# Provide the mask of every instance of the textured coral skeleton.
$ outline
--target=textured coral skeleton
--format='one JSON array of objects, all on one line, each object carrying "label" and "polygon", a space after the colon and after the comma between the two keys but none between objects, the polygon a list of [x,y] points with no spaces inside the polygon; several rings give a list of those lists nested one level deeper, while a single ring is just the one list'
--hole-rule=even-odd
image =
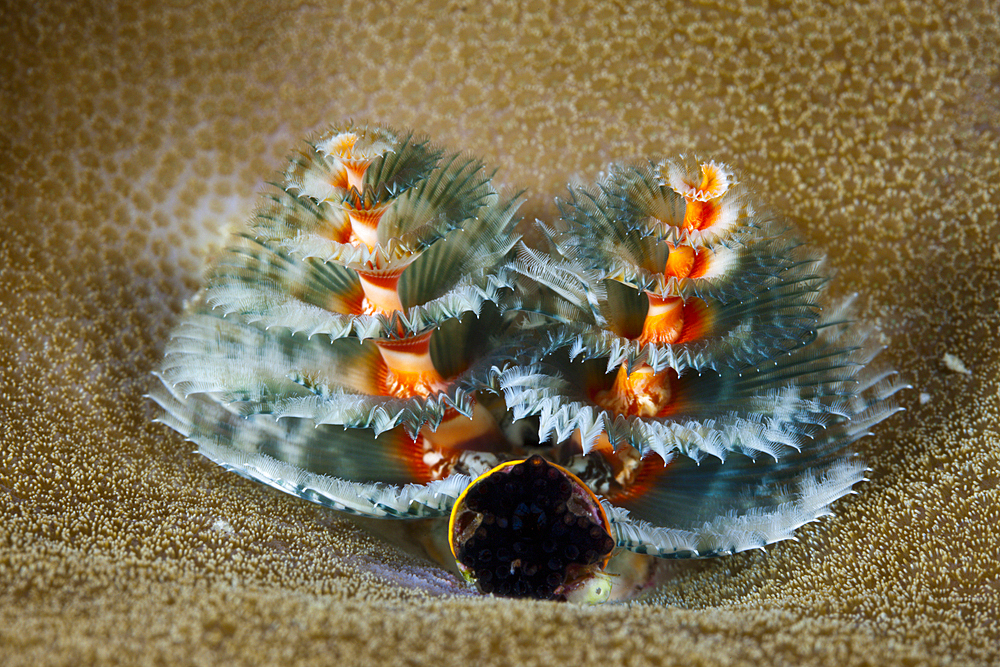
[{"label": "textured coral skeleton", "polygon": [[198,445],[198,452],[231,471],[330,508],[374,518],[440,518],[440,533],[459,570],[482,591],[511,596],[596,602],[634,597],[657,583],[657,558],[724,556],[789,538],[865,478],[866,468],[850,445],[896,410],[891,398],[901,387],[893,372],[871,363],[879,349],[866,327],[852,320],[850,302],[823,309],[818,301],[825,283],[818,263],[723,164],[664,160],[612,166],[596,187],[571,189],[555,225],[535,222],[534,247],[517,236],[519,195],[496,191],[484,164],[385,127],[344,125],[305,144],[245,226],[229,239],[171,338],[152,398],[162,409],[160,420]]}]

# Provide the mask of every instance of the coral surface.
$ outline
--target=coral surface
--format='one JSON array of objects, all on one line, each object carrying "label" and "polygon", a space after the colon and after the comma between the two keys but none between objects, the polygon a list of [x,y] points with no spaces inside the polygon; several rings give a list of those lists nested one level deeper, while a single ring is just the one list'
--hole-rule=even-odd
[{"label": "coral surface", "polygon": [[[399,3],[222,3],[7,2],[0,11],[0,212],[0,513],[0,656],[5,664],[183,662],[266,664],[295,659],[360,665],[406,659],[415,664],[761,664],[983,664],[1000,660],[1000,564],[994,554],[1000,535],[1000,354],[1000,242],[1000,19],[992,2],[753,3]],[[872,470],[856,496],[834,505],[835,516],[799,531],[798,540],[708,563],[679,563],[655,597],[638,605],[590,608],[473,596],[457,577],[406,554],[332,513],[230,475],[193,453],[191,445],[152,422],[145,395],[167,339],[224,229],[248,218],[264,175],[279,170],[289,145],[332,120],[354,116],[414,128],[499,166],[501,185],[531,188],[521,215],[549,219],[567,180],[590,184],[610,160],[688,153],[732,163],[812,247],[826,249],[836,297],[862,292],[864,316],[879,326],[889,349],[881,355],[916,388],[901,399],[907,409],[857,445]]]}]

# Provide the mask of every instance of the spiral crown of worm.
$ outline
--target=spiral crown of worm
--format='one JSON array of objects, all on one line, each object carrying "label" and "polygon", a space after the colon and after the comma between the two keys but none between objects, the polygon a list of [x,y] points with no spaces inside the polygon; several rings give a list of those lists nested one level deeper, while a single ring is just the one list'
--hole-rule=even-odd
[{"label": "spiral crown of worm", "polygon": [[[701,557],[732,553],[786,539],[864,479],[866,469],[850,446],[895,410],[896,375],[872,362],[879,348],[848,302],[821,306],[824,279],[818,262],[724,164],[658,159],[612,166],[595,186],[574,188],[557,203],[562,217],[550,225],[536,221],[523,241],[517,234],[520,196],[495,190],[489,170],[475,158],[443,151],[420,138],[381,126],[337,125],[293,154],[277,186],[266,193],[245,226],[231,235],[173,333],[151,397],[161,408],[160,420],[198,445],[199,453],[239,474],[337,510],[375,517],[447,517],[474,478],[508,461],[540,457],[566,471],[600,499],[610,540],[619,548],[659,557]],[[555,583],[525,569],[504,578],[484,566],[497,550],[527,546],[493,526],[483,539],[510,542],[469,557],[481,589],[545,597]],[[592,565],[606,557],[581,531],[580,544],[570,543],[554,572],[578,557]],[[557,500],[544,495],[533,505],[525,495],[526,522]]]}]

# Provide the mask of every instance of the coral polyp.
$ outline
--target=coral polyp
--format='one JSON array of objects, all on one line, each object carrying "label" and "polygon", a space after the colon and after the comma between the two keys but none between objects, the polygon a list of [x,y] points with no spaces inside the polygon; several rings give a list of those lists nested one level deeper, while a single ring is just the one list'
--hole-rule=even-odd
[{"label": "coral polyp", "polygon": [[640,557],[706,557],[733,553],[786,539],[864,479],[866,468],[850,446],[894,411],[895,374],[872,363],[878,351],[866,326],[853,320],[849,303],[820,307],[825,280],[815,258],[724,164],[661,160],[612,167],[595,187],[571,189],[554,224],[534,223],[541,247],[526,244],[517,234],[519,195],[499,192],[483,163],[382,126],[338,125],[292,156],[279,185],[267,193],[247,224],[230,237],[170,339],[152,398],[163,409],[159,419],[197,444],[199,452],[231,471],[334,509],[372,517],[440,519],[440,535],[449,540],[459,570],[485,593],[596,602],[631,597],[654,585],[656,569]]}]

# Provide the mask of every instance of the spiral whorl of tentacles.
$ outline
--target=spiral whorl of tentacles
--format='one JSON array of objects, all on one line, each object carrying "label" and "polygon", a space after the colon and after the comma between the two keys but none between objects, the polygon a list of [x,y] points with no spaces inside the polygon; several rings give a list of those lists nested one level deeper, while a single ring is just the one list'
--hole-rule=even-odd
[{"label": "spiral whorl of tentacles", "polygon": [[[900,387],[892,374],[869,365],[877,351],[864,327],[851,321],[847,304],[825,311],[816,302],[824,283],[816,264],[722,165],[659,161],[613,168],[597,188],[572,190],[557,226],[537,225],[545,248],[530,248],[514,234],[518,198],[498,194],[482,164],[381,127],[337,127],[293,156],[280,184],[268,193],[246,226],[230,238],[170,341],[152,398],[164,409],[160,420],[198,444],[200,453],[231,470],[314,502],[367,516],[452,518],[451,547],[463,572],[497,594],[600,600],[608,597],[607,552],[595,552],[570,568],[548,548],[583,559],[572,530],[555,527],[571,543],[551,545],[554,516],[612,537],[617,548],[661,557],[696,557],[731,553],[785,539],[864,478],[865,468],[848,446],[896,409],[889,399]],[[555,465],[540,469],[537,494],[509,486],[527,478],[514,463],[538,455]],[[508,548],[484,541],[510,534],[507,521],[533,526]],[[482,511],[473,510],[487,482],[498,500]],[[544,547],[523,542],[527,534],[547,535]],[[640,578],[619,596],[643,588]],[[469,539],[491,547],[469,548]]]}]

